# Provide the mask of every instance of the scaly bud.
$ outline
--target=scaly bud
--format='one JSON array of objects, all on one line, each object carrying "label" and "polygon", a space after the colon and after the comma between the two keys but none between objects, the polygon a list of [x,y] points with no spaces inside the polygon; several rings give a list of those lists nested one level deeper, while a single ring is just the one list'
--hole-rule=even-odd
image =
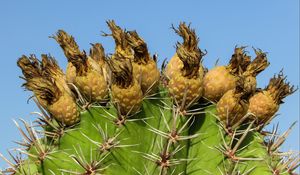
[{"label": "scaly bud", "polygon": [[126,115],[133,114],[139,110],[141,106],[141,103],[143,98],[143,94],[141,88],[139,84],[135,78],[133,78],[131,61],[128,59],[124,58],[119,55],[114,55],[108,62],[111,70],[112,72],[112,84],[111,89],[113,102],[116,104],[119,109],[121,113],[121,115]]},{"label": "scaly bud", "polygon": [[241,75],[244,71],[250,62],[251,61],[250,57],[246,55],[244,49],[246,47],[241,47],[239,48],[235,48],[234,52],[228,65],[226,66],[217,66],[206,73],[203,80],[204,96],[207,99],[211,101],[216,102],[228,91],[235,88],[236,86],[236,82],[237,82],[239,78],[237,76]]},{"label": "scaly bud", "polygon": [[180,24],[178,29],[173,28],[177,34],[183,38],[183,43],[177,43],[176,48],[176,53],[171,59],[166,68],[165,74],[169,80],[168,87],[170,93],[174,98],[176,103],[181,106],[181,108],[185,109],[198,100],[202,95],[203,69],[201,64],[201,60],[204,55],[198,47],[199,40],[194,30],[192,29],[184,23],[180,23]]},{"label": "scaly bud", "polygon": [[136,81],[141,82],[141,87],[144,94],[147,93],[151,93],[155,91],[159,83],[160,75],[160,73],[157,67],[155,60],[151,58],[149,53],[148,50],[147,45],[142,38],[138,35],[136,31],[130,31],[128,36],[128,41],[134,52],[134,58],[132,63],[133,69],[133,76],[138,80]]},{"label": "scaly bud", "polygon": [[240,79],[236,88],[230,90],[225,93],[218,102],[217,105],[217,113],[220,120],[230,125],[231,125],[237,122],[243,118],[246,114],[248,109],[248,104],[249,94],[243,89],[244,83],[242,79]]},{"label": "scaly bud", "polygon": [[258,119],[260,123],[266,122],[278,111],[279,107],[279,105],[284,102],[282,100],[287,96],[295,92],[298,89],[294,89],[294,86],[292,86],[287,82],[285,81],[286,77],[283,76],[283,72],[281,71],[278,75],[271,78],[269,83],[267,87],[250,98],[249,103],[250,103],[249,108],[249,112],[253,114]]},{"label": "scaly bud", "polygon": [[67,125],[72,125],[80,120],[78,111],[77,106],[73,97],[70,93],[70,91],[66,85],[65,87],[66,82],[63,81],[66,79],[59,79],[64,75],[60,75],[61,72],[56,70],[60,70],[53,58],[49,59],[46,55],[43,55],[43,62],[38,61],[35,57],[28,58],[25,56],[21,57],[18,62],[18,65],[22,70],[24,77],[23,79],[26,81],[23,85],[25,88],[33,92],[41,106],[49,112],[56,119],[61,122]]},{"label": "scaly bud", "polygon": [[[95,59],[100,59],[101,55],[105,55],[103,50],[97,48],[97,53],[94,48],[92,55],[92,58],[87,56],[85,52],[81,52],[77,44],[72,36],[61,30],[59,30],[56,36],[53,37],[60,45],[64,51],[65,54],[68,59],[69,64],[67,68],[67,74],[68,82],[76,85],[87,99],[92,102],[99,102],[107,98],[108,94],[108,90],[107,83],[105,80],[100,63]],[[94,57],[98,54],[98,58]],[[74,76],[74,69],[76,73]],[[94,46],[98,47],[99,45]]]}]

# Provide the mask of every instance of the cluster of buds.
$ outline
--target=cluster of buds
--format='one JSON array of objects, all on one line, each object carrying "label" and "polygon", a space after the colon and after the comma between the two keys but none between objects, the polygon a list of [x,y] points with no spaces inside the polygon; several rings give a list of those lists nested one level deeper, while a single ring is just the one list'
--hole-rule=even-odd
[{"label": "cluster of buds", "polygon": [[243,121],[248,118],[255,119],[260,124],[266,124],[274,115],[278,111],[280,102],[287,96],[295,92],[294,87],[289,85],[283,76],[281,71],[278,76],[271,79],[269,84],[265,90],[261,90],[257,88],[256,76],[268,67],[269,63],[266,54],[259,49],[254,49],[256,56],[251,62],[251,56],[248,56],[244,50],[245,46],[240,48],[236,48],[228,66],[218,66],[208,72],[204,78],[204,97],[209,100],[217,103],[217,110],[219,119],[230,126]]},{"label": "cluster of buds", "polygon": [[[79,115],[76,98],[83,97],[89,104],[106,102],[110,96],[121,116],[126,116],[136,113],[140,109],[142,101],[147,95],[154,95],[158,89],[160,77],[160,72],[157,67],[157,56],[151,56],[145,42],[136,31],[127,31],[118,26],[112,20],[106,22],[112,34],[104,34],[104,36],[112,36],[115,42],[115,52],[110,56],[106,56],[103,47],[100,43],[93,43],[88,56],[85,51],[81,51],[74,38],[63,30],[59,30],[52,38],[56,40],[63,50],[68,62],[66,75],[62,72],[54,58],[48,55],[42,55],[42,62],[33,55],[29,57],[23,56],[18,60],[18,66],[22,69],[25,81],[24,87],[32,91],[40,104],[44,108],[59,121],[67,125],[71,125],[79,121]],[[202,98],[217,104],[218,117],[222,121],[229,121],[230,125],[240,122],[247,113],[253,114],[252,118],[257,119],[261,122],[266,122],[276,113],[283,98],[295,91],[293,86],[289,85],[281,73],[271,79],[269,85],[263,90],[257,90],[256,76],[268,67],[267,55],[259,49],[254,49],[256,57],[252,60],[243,47],[236,47],[228,65],[224,66],[217,66],[207,72],[202,63],[202,58],[205,54],[198,46],[199,40],[194,29],[184,23],[180,23],[178,28],[172,27],[177,35],[183,38],[183,42],[176,42],[176,52],[162,71],[166,82],[166,87],[175,105],[183,112]]]},{"label": "cluster of buds", "polygon": [[106,36],[111,36],[114,38],[116,47],[115,48],[115,53],[113,54],[108,62],[112,73],[112,84],[111,89],[113,102],[117,105],[122,115],[129,115],[137,112],[141,105],[142,100],[145,96],[153,94],[157,90],[158,84],[159,86],[160,73],[157,67],[156,58],[151,57],[146,44],[136,31],[127,31],[123,29],[116,25],[114,21],[106,21],[112,33],[113,34],[103,34]]},{"label": "cluster of buds", "polygon": [[237,86],[237,82],[239,78],[239,77],[250,63],[251,58],[247,55],[246,54],[244,50],[245,47],[236,47],[228,65],[224,66],[217,66],[207,72],[203,79],[204,97],[205,98],[211,101],[215,102],[219,101],[222,96],[228,91],[233,89]]},{"label": "cluster of buds", "polygon": [[61,47],[68,61],[65,75],[52,57],[46,55],[42,55],[42,61],[40,61],[33,56],[28,57],[24,56],[19,59],[18,64],[22,70],[26,81],[24,85],[27,89],[33,92],[41,106],[45,109],[59,121],[67,125],[71,125],[79,121],[78,102],[89,102],[80,105],[83,105],[96,103],[105,104],[110,95],[113,101],[121,115],[129,115],[135,113],[140,109],[142,100],[145,96],[154,94],[157,89],[159,83],[160,75],[157,65],[155,56],[151,57],[146,44],[136,31],[126,31],[117,26],[114,21],[107,21],[108,26],[113,33],[108,35],[113,37],[116,44],[115,53],[110,57],[106,56],[103,47],[100,43],[93,44],[88,55],[85,51],[81,51],[73,36],[62,30],[58,30],[53,37]]}]

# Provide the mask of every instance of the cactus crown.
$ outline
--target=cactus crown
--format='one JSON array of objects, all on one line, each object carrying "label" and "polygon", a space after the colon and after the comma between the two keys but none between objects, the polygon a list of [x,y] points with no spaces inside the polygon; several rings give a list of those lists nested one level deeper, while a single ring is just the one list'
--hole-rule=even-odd
[{"label": "cactus crown", "polygon": [[295,92],[298,88],[294,88],[296,87],[290,85],[290,83],[286,81],[286,77],[284,76],[282,71],[280,71],[277,75],[277,76],[275,75],[271,78],[268,85],[265,89],[269,92],[273,99],[277,104],[283,103],[282,99],[291,94]]},{"label": "cactus crown", "polygon": [[114,38],[116,47],[115,49],[115,53],[121,54],[122,56],[126,58],[131,59],[133,58],[133,54],[130,46],[128,42],[128,33],[115,24],[114,20],[109,20],[106,22],[112,33],[112,34],[105,34],[102,36],[111,36]]},{"label": "cactus crown", "polygon": [[30,58],[24,55],[17,61],[17,65],[20,67],[25,78],[26,79],[30,79],[34,77],[37,77],[42,75],[42,70],[40,62],[36,57],[35,55],[30,55]]},{"label": "cactus crown", "polygon": [[76,69],[76,73],[81,76],[85,74],[86,73],[88,68],[87,61],[87,57],[85,51],[81,52],[79,49],[79,47],[76,42],[73,36],[72,36],[68,34],[64,31],[59,29],[55,36],[50,37],[53,38],[54,38],[59,44],[62,48],[66,57],[67,57],[68,61],[70,62],[74,65]]},{"label": "cactus crown", "polygon": [[245,75],[247,76],[248,75],[256,77],[257,75],[268,67],[270,63],[268,62],[266,53],[265,53],[260,49],[255,49],[254,47],[254,49],[256,56],[254,60],[248,65],[244,74]]},{"label": "cactus crown", "polygon": [[228,68],[233,75],[240,75],[245,71],[247,67],[250,63],[251,61],[251,57],[246,54],[245,48],[247,48],[244,46],[240,46],[242,47],[235,47],[234,52],[234,53],[231,58],[229,63]]},{"label": "cactus crown", "polygon": [[[52,66],[56,63],[55,62],[51,62],[54,64],[46,64],[49,63],[47,59],[43,58],[43,62],[41,62],[33,55],[32,54],[29,58],[25,56],[23,56],[19,59],[17,63],[19,67],[20,67],[22,71],[24,76],[23,78],[26,82],[22,85],[29,90],[34,92],[35,96],[39,99],[41,104],[45,107],[52,104],[58,100],[61,94],[61,92],[57,86],[54,80],[48,75],[49,71],[52,71],[51,66]],[[43,67],[47,65],[47,68]]]},{"label": "cactus crown", "polygon": [[42,59],[41,65],[42,67],[44,77],[45,76],[53,77],[55,80],[60,81],[58,80],[64,81],[64,74],[63,72],[58,65],[58,64],[54,57],[53,57],[49,55],[43,54],[41,55]]},{"label": "cactus crown", "polygon": [[173,25],[172,27],[175,32],[180,36],[183,38],[183,43],[177,42],[176,47],[176,52],[178,56],[183,63],[184,65],[182,69],[183,76],[188,77],[190,78],[199,76],[199,71],[200,63],[202,58],[205,54],[202,52],[198,46],[199,39],[196,34],[194,29],[192,29],[183,22],[179,26],[177,30]]},{"label": "cactus crown", "polygon": [[136,31],[128,31],[128,41],[134,52],[134,62],[138,63],[139,64],[147,64],[148,60],[149,62],[150,56],[148,50],[147,45],[144,40],[140,37]]},{"label": "cactus crown", "polygon": [[82,53],[79,49],[79,47],[76,42],[73,36],[70,35],[63,30],[58,30],[56,34],[50,37],[51,38],[55,39],[58,43],[63,49],[65,56],[69,59],[73,59],[71,58],[75,57],[79,55],[82,55]]},{"label": "cactus crown", "polygon": [[104,63],[105,59],[105,54],[104,49],[102,45],[103,44],[97,43],[96,44],[92,44],[91,43],[92,47],[90,50],[90,57],[96,61],[101,62],[99,63]]},{"label": "cactus crown", "polygon": [[132,83],[133,79],[132,74],[132,68],[131,61],[122,57],[121,56],[117,54],[118,55],[114,55],[114,57],[108,61],[108,63],[110,67],[113,74],[113,80],[112,82],[123,88],[125,88],[129,87]]}]

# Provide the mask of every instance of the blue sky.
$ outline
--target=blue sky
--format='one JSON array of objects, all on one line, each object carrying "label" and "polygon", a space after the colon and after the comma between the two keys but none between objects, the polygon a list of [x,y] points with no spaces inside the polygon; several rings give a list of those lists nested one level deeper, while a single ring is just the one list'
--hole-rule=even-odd
[{"label": "blue sky", "polygon": [[[38,110],[32,101],[26,102],[31,94],[20,87],[23,81],[18,78],[21,73],[15,62],[21,55],[49,53],[56,57],[61,66],[65,68],[66,60],[62,51],[53,39],[47,38],[59,29],[63,29],[73,35],[82,49],[89,50],[89,43],[100,42],[104,45],[107,53],[113,53],[114,43],[110,37],[106,38],[101,36],[101,31],[108,31],[105,21],[113,18],[119,25],[128,29],[136,29],[148,44],[151,53],[158,53],[160,59],[169,58],[174,54],[175,50],[174,46],[176,41],[180,39],[170,28],[171,24],[178,25],[180,21],[191,22],[200,38],[200,48],[205,49],[209,52],[204,58],[205,67],[212,68],[216,60],[220,59],[218,64],[227,64],[235,45],[247,45],[251,55],[255,55],[250,47],[260,48],[268,53],[268,57],[271,64],[258,78],[258,85],[263,88],[268,82],[270,77],[284,68],[284,72],[291,84],[299,86],[299,0],[284,1],[280,0],[262,0],[242,1],[235,0],[229,1],[214,0],[208,1],[186,1],[182,2],[174,0],[155,0],[144,2],[135,0],[121,1],[60,1],[56,0],[48,1],[40,1],[36,0],[26,1],[2,0],[0,4],[0,57],[1,62],[0,75],[0,152],[7,156],[6,150],[17,146],[11,141],[20,140],[21,137],[13,123],[12,119],[22,118],[29,121],[36,117],[30,113]],[[272,123],[279,123],[281,132],[285,131],[293,122],[299,120],[299,91],[284,99],[286,103],[281,106],[278,117]],[[298,122],[283,147],[284,150],[299,150],[299,124]],[[0,159],[0,168],[6,166],[5,162]]]}]

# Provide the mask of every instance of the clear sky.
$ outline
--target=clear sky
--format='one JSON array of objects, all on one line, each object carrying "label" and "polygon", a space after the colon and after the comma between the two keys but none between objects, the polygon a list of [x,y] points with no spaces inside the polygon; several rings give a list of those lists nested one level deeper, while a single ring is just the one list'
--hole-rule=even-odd
[{"label": "clear sky", "polygon": [[[284,1],[280,0],[224,1],[220,0],[200,1],[155,0],[149,1],[134,0],[120,1],[85,1],[55,0],[49,1],[33,0],[29,1],[1,0],[0,5],[0,100],[0,152],[7,156],[6,149],[18,147],[12,142],[21,138],[12,120],[22,118],[29,121],[36,117],[30,113],[38,110],[32,101],[26,102],[32,94],[20,87],[23,81],[18,78],[22,73],[16,65],[16,61],[21,55],[49,53],[56,57],[61,66],[65,68],[66,60],[62,51],[53,39],[47,38],[59,29],[63,29],[73,35],[82,49],[89,50],[89,43],[100,42],[104,45],[107,53],[113,53],[114,43],[111,37],[105,38],[101,36],[101,31],[109,31],[105,21],[112,18],[121,26],[130,30],[136,29],[148,44],[151,53],[158,53],[160,59],[169,58],[174,54],[175,50],[174,46],[176,41],[180,39],[170,28],[171,24],[178,25],[180,21],[190,22],[200,38],[200,48],[205,49],[209,52],[204,59],[205,67],[212,68],[216,60],[220,59],[218,64],[227,64],[235,45],[247,45],[251,55],[253,56],[252,46],[268,52],[268,57],[271,64],[258,78],[258,85],[263,88],[268,82],[270,77],[284,68],[284,72],[291,84],[299,86],[299,0]],[[287,103],[281,105],[280,116],[274,120],[273,124],[279,123],[281,132],[285,131],[294,121],[299,121],[299,91],[283,100]],[[299,150],[299,124],[298,122],[283,147],[284,150]],[[5,162],[0,159],[0,168],[6,166]]]}]

